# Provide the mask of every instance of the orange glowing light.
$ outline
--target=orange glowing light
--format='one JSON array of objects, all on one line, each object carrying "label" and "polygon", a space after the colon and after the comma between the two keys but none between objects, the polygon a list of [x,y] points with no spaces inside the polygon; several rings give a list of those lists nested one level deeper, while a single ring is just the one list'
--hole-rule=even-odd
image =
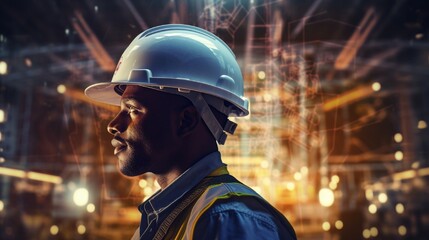
[{"label": "orange glowing light", "polygon": [[39,181],[48,182],[55,184],[59,184],[63,182],[61,177],[48,174],[41,173],[35,172],[29,171],[31,172],[27,172],[23,170],[8,168],[4,167],[0,167],[0,175],[4,175],[14,177],[23,178],[27,178],[33,180]]},{"label": "orange glowing light", "polygon": [[362,87],[357,87],[357,88],[347,92],[335,98],[324,103],[323,107],[324,111],[328,111],[339,107],[345,105],[347,105],[372,94],[373,92],[372,86],[360,86]]}]

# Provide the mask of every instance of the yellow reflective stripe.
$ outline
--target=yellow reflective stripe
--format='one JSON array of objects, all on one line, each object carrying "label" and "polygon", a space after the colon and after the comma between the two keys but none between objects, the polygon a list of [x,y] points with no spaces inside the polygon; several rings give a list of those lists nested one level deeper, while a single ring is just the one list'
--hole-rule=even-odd
[{"label": "yellow reflective stripe", "polygon": [[131,240],[140,240],[140,227],[138,227],[132,237]]},{"label": "yellow reflective stripe", "polygon": [[208,176],[217,176],[222,175],[229,174],[229,173],[226,166],[221,166],[223,167],[220,167],[209,174]]},{"label": "yellow reflective stripe", "polygon": [[[187,225],[188,227],[186,233],[185,238],[185,240],[187,236],[190,240],[192,238],[196,224],[201,216],[207,209],[213,205],[215,201],[219,199],[224,199],[228,197],[223,197],[226,195],[221,195],[219,196],[215,196],[204,199],[205,198],[200,198],[194,206],[191,212],[190,220],[189,220]],[[202,196],[203,197],[208,194],[206,194],[210,189],[218,187],[222,187],[223,184],[217,184],[219,185],[214,185],[210,187],[209,188]],[[197,206],[200,205],[200,209],[194,207],[196,206]],[[206,200],[208,201],[200,201],[201,199]],[[188,229],[190,225],[191,229]],[[196,216],[195,213],[193,213],[196,212]]]},{"label": "yellow reflective stripe", "polygon": [[259,195],[250,188],[242,184],[238,183],[222,183],[215,185],[209,186],[208,188],[197,201],[192,209],[187,225],[186,232],[184,238],[188,240],[192,239],[196,225],[199,219],[202,215],[208,209],[219,199],[225,199],[234,196],[253,196],[261,198]]},{"label": "yellow reflective stripe", "polygon": [[177,240],[183,239],[183,236],[186,234],[182,234],[182,231],[186,230],[183,228],[186,228],[186,222],[183,222],[181,225],[181,226],[174,239]]}]

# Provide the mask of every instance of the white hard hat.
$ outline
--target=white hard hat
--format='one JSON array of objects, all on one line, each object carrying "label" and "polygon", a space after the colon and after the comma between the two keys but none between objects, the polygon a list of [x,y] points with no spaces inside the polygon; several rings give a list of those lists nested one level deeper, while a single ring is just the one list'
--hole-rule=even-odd
[{"label": "white hard hat", "polygon": [[98,83],[87,87],[84,94],[97,101],[120,106],[120,99],[126,85],[136,85],[181,95],[189,99],[194,104],[218,142],[222,145],[226,137],[223,131],[233,133],[236,125],[229,121],[222,128],[207,105],[214,107],[227,116],[246,116],[249,112],[249,102],[243,95],[243,79],[239,66],[231,49],[219,38],[210,32],[194,26],[177,24],[170,24],[151,28],[138,35],[131,43],[123,54],[117,66],[111,82]]}]

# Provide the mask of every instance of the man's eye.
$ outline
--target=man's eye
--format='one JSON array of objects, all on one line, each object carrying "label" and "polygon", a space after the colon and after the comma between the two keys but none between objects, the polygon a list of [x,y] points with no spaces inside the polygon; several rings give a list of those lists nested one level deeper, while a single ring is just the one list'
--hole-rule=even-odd
[{"label": "man's eye", "polygon": [[136,107],[132,106],[128,106],[128,114],[134,113],[132,114],[134,114],[138,112],[138,109]]}]

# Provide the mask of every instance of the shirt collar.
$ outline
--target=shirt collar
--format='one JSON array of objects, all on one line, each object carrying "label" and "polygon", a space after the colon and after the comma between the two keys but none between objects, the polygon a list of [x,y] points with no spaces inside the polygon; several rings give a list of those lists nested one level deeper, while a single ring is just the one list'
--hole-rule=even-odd
[{"label": "shirt collar", "polygon": [[226,166],[222,162],[220,152],[216,151],[206,156],[197,162],[177,178],[169,185],[164,189],[159,191],[139,206],[139,210],[142,214],[145,213],[148,215],[152,215],[153,214],[157,215],[169,206],[173,204],[192,188],[198,184],[203,178],[207,176],[212,172],[221,167]]}]

